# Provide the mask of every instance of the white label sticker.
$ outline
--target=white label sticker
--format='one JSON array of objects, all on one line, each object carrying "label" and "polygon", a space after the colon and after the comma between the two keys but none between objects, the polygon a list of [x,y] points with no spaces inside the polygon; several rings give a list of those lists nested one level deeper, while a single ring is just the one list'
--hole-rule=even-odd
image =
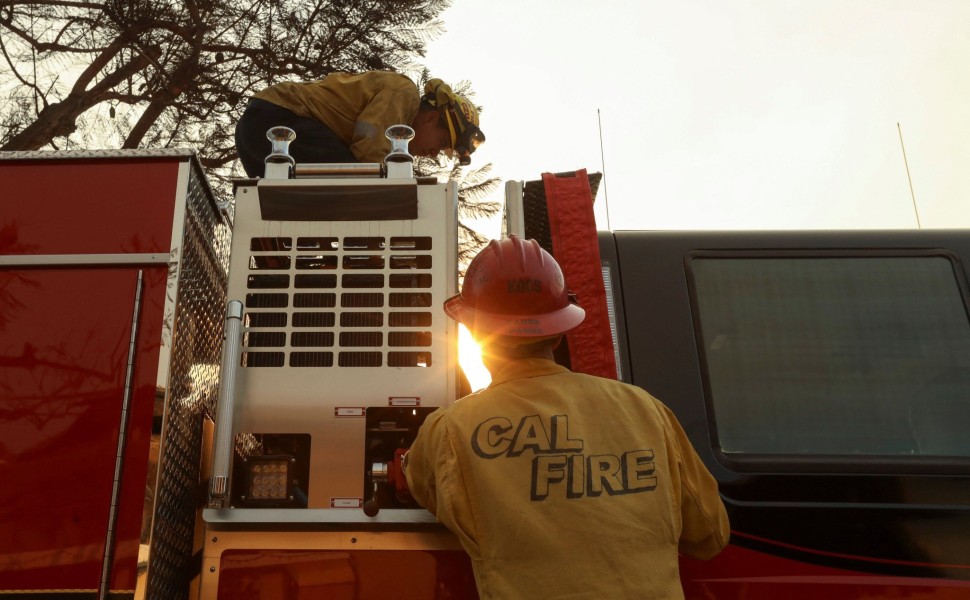
[{"label": "white label sticker", "polygon": [[365,408],[361,407],[335,407],[335,417],[365,417]]},{"label": "white label sticker", "polygon": [[420,406],[420,397],[389,397],[389,406]]},{"label": "white label sticker", "polygon": [[331,498],[331,508],[360,508],[363,502],[362,498]]}]

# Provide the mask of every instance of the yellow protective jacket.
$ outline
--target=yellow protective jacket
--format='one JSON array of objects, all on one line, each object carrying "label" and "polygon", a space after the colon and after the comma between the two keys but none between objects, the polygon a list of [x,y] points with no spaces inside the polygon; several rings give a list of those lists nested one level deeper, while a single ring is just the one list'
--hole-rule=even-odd
[{"label": "yellow protective jacket", "polygon": [[255,97],[285,108],[301,116],[317,120],[325,124],[345,143],[360,162],[382,162],[392,146],[384,134],[387,127],[397,124],[411,125],[419,110],[420,96],[417,86],[406,76],[391,72],[373,71],[357,75],[345,73],[333,73],[320,80],[309,82],[282,82],[257,93]]},{"label": "yellow protective jacket", "polygon": [[678,567],[678,551],[694,558],[711,558],[728,543],[730,525],[715,482],[695,452],[678,422],[668,408],[638,387],[573,372],[543,358],[511,362],[496,373],[490,386],[428,416],[405,460],[406,472],[412,495],[458,536],[471,558],[481,599],[683,599]]}]

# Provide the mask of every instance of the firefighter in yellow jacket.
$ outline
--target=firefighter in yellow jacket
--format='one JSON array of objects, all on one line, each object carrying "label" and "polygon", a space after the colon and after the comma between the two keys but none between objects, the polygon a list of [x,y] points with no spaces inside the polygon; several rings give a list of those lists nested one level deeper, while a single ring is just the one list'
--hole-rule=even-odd
[{"label": "firefighter in yellow jacket", "polygon": [[719,553],[728,542],[730,525],[714,479],[702,463],[670,409],[638,387],[569,371],[552,361],[553,351],[564,333],[584,320],[584,310],[570,301],[558,263],[534,241],[514,237],[490,243],[469,265],[462,293],[444,303],[447,314],[467,326],[483,348],[483,359],[493,378],[490,386],[428,416],[404,462],[411,494],[457,535],[472,561],[481,600],[683,598],[678,569],[678,553],[705,560]]},{"label": "firefighter in yellow jacket", "polygon": [[417,86],[406,76],[394,72],[374,71],[357,74],[336,72],[313,82],[281,82],[254,95],[236,126],[235,136],[237,151],[247,175],[257,177],[263,175],[263,161],[272,148],[266,134],[271,127],[286,126],[296,131],[296,139],[289,145],[289,152],[298,163],[380,163],[390,151],[391,145],[384,133],[389,126],[399,124],[410,125],[416,132],[408,147],[413,155],[435,157],[442,151],[452,151],[462,165],[469,164],[471,154],[485,139],[479,127],[478,109],[466,98],[455,93],[441,79],[432,79],[425,85],[423,94],[419,94]]}]

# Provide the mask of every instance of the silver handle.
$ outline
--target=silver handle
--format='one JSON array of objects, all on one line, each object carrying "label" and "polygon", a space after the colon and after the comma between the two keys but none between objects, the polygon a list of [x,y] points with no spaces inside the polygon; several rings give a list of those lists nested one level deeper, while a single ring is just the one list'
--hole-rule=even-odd
[{"label": "silver handle", "polygon": [[233,404],[236,379],[242,341],[242,326],[243,304],[237,300],[232,300],[227,303],[224,339],[217,410],[215,426],[212,472],[210,483],[210,508],[223,508],[229,487],[229,474],[233,445],[233,418],[234,408]]}]

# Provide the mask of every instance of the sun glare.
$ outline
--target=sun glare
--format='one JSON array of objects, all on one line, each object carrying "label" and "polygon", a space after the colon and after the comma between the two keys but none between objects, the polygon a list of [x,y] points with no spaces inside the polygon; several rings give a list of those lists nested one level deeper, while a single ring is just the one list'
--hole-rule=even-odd
[{"label": "sun glare", "polygon": [[464,325],[459,324],[458,337],[458,354],[459,362],[469,382],[472,391],[477,391],[486,387],[490,382],[491,378],[481,359],[481,352],[480,348]]}]

